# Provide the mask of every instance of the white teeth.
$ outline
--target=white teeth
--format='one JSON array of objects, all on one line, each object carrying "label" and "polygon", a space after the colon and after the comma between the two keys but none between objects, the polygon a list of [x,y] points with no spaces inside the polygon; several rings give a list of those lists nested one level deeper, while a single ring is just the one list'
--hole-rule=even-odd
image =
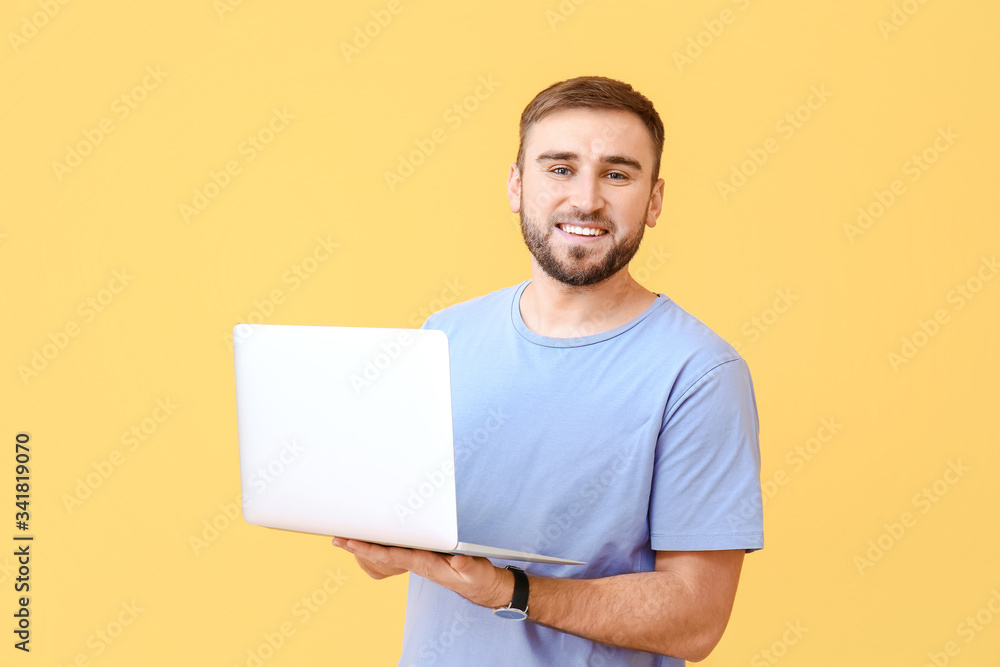
[{"label": "white teeth", "polygon": [[561,229],[566,232],[579,235],[594,236],[605,234],[607,232],[601,229],[568,225],[561,225]]}]

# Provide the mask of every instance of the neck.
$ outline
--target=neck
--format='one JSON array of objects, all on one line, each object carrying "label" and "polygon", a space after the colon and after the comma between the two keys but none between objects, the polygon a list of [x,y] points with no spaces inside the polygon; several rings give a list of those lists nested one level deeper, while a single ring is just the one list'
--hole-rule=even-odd
[{"label": "neck", "polygon": [[567,338],[593,335],[609,331],[629,322],[647,309],[658,296],[644,288],[632,278],[626,267],[603,282],[588,286],[578,287],[559,282],[547,274],[532,260],[532,280],[522,293],[520,303],[520,312],[526,326],[539,335],[556,338]]}]

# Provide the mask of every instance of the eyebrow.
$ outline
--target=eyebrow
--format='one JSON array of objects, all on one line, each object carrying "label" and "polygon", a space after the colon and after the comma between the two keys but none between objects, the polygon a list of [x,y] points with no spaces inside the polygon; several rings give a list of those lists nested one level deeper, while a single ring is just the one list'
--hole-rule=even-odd
[{"label": "eyebrow", "polygon": [[[600,157],[601,163],[610,164],[616,164],[633,168],[638,172],[642,172],[642,167],[638,161],[627,156],[615,155],[605,155]],[[579,155],[572,152],[551,152],[547,153],[543,153],[536,158],[537,163],[557,161],[579,161]]]}]

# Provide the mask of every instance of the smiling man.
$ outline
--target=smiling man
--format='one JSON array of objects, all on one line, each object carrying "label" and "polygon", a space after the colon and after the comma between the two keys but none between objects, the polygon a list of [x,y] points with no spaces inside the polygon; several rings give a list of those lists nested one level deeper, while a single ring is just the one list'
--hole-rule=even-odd
[{"label": "smiling man", "polygon": [[451,355],[459,532],[462,540],[586,561],[586,565],[517,564],[335,539],[373,579],[411,572],[401,665],[679,665],[706,657],[720,640],[730,617],[745,553],[763,548],[757,411],[748,367],[732,347],[666,296],[644,288],[627,271],[647,227],[653,228],[662,209],[664,182],[658,175],[665,130],[651,102],[627,84],[602,77],[580,77],[549,86],[522,112],[518,158],[511,167],[506,190],[532,258],[531,279],[432,314],[423,327],[446,331]]}]

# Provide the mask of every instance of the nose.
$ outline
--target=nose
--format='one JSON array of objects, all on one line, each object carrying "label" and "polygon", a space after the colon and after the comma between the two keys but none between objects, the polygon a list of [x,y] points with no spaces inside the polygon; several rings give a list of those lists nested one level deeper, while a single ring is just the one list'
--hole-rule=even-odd
[{"label": "nose", "polygon": [[589,214],[601,209],[605,204],[601,191],[601,186],[598,176],[581,173],[573,182],[572,189],[569,195],[569,204],[575,209],[584,214]]}]

